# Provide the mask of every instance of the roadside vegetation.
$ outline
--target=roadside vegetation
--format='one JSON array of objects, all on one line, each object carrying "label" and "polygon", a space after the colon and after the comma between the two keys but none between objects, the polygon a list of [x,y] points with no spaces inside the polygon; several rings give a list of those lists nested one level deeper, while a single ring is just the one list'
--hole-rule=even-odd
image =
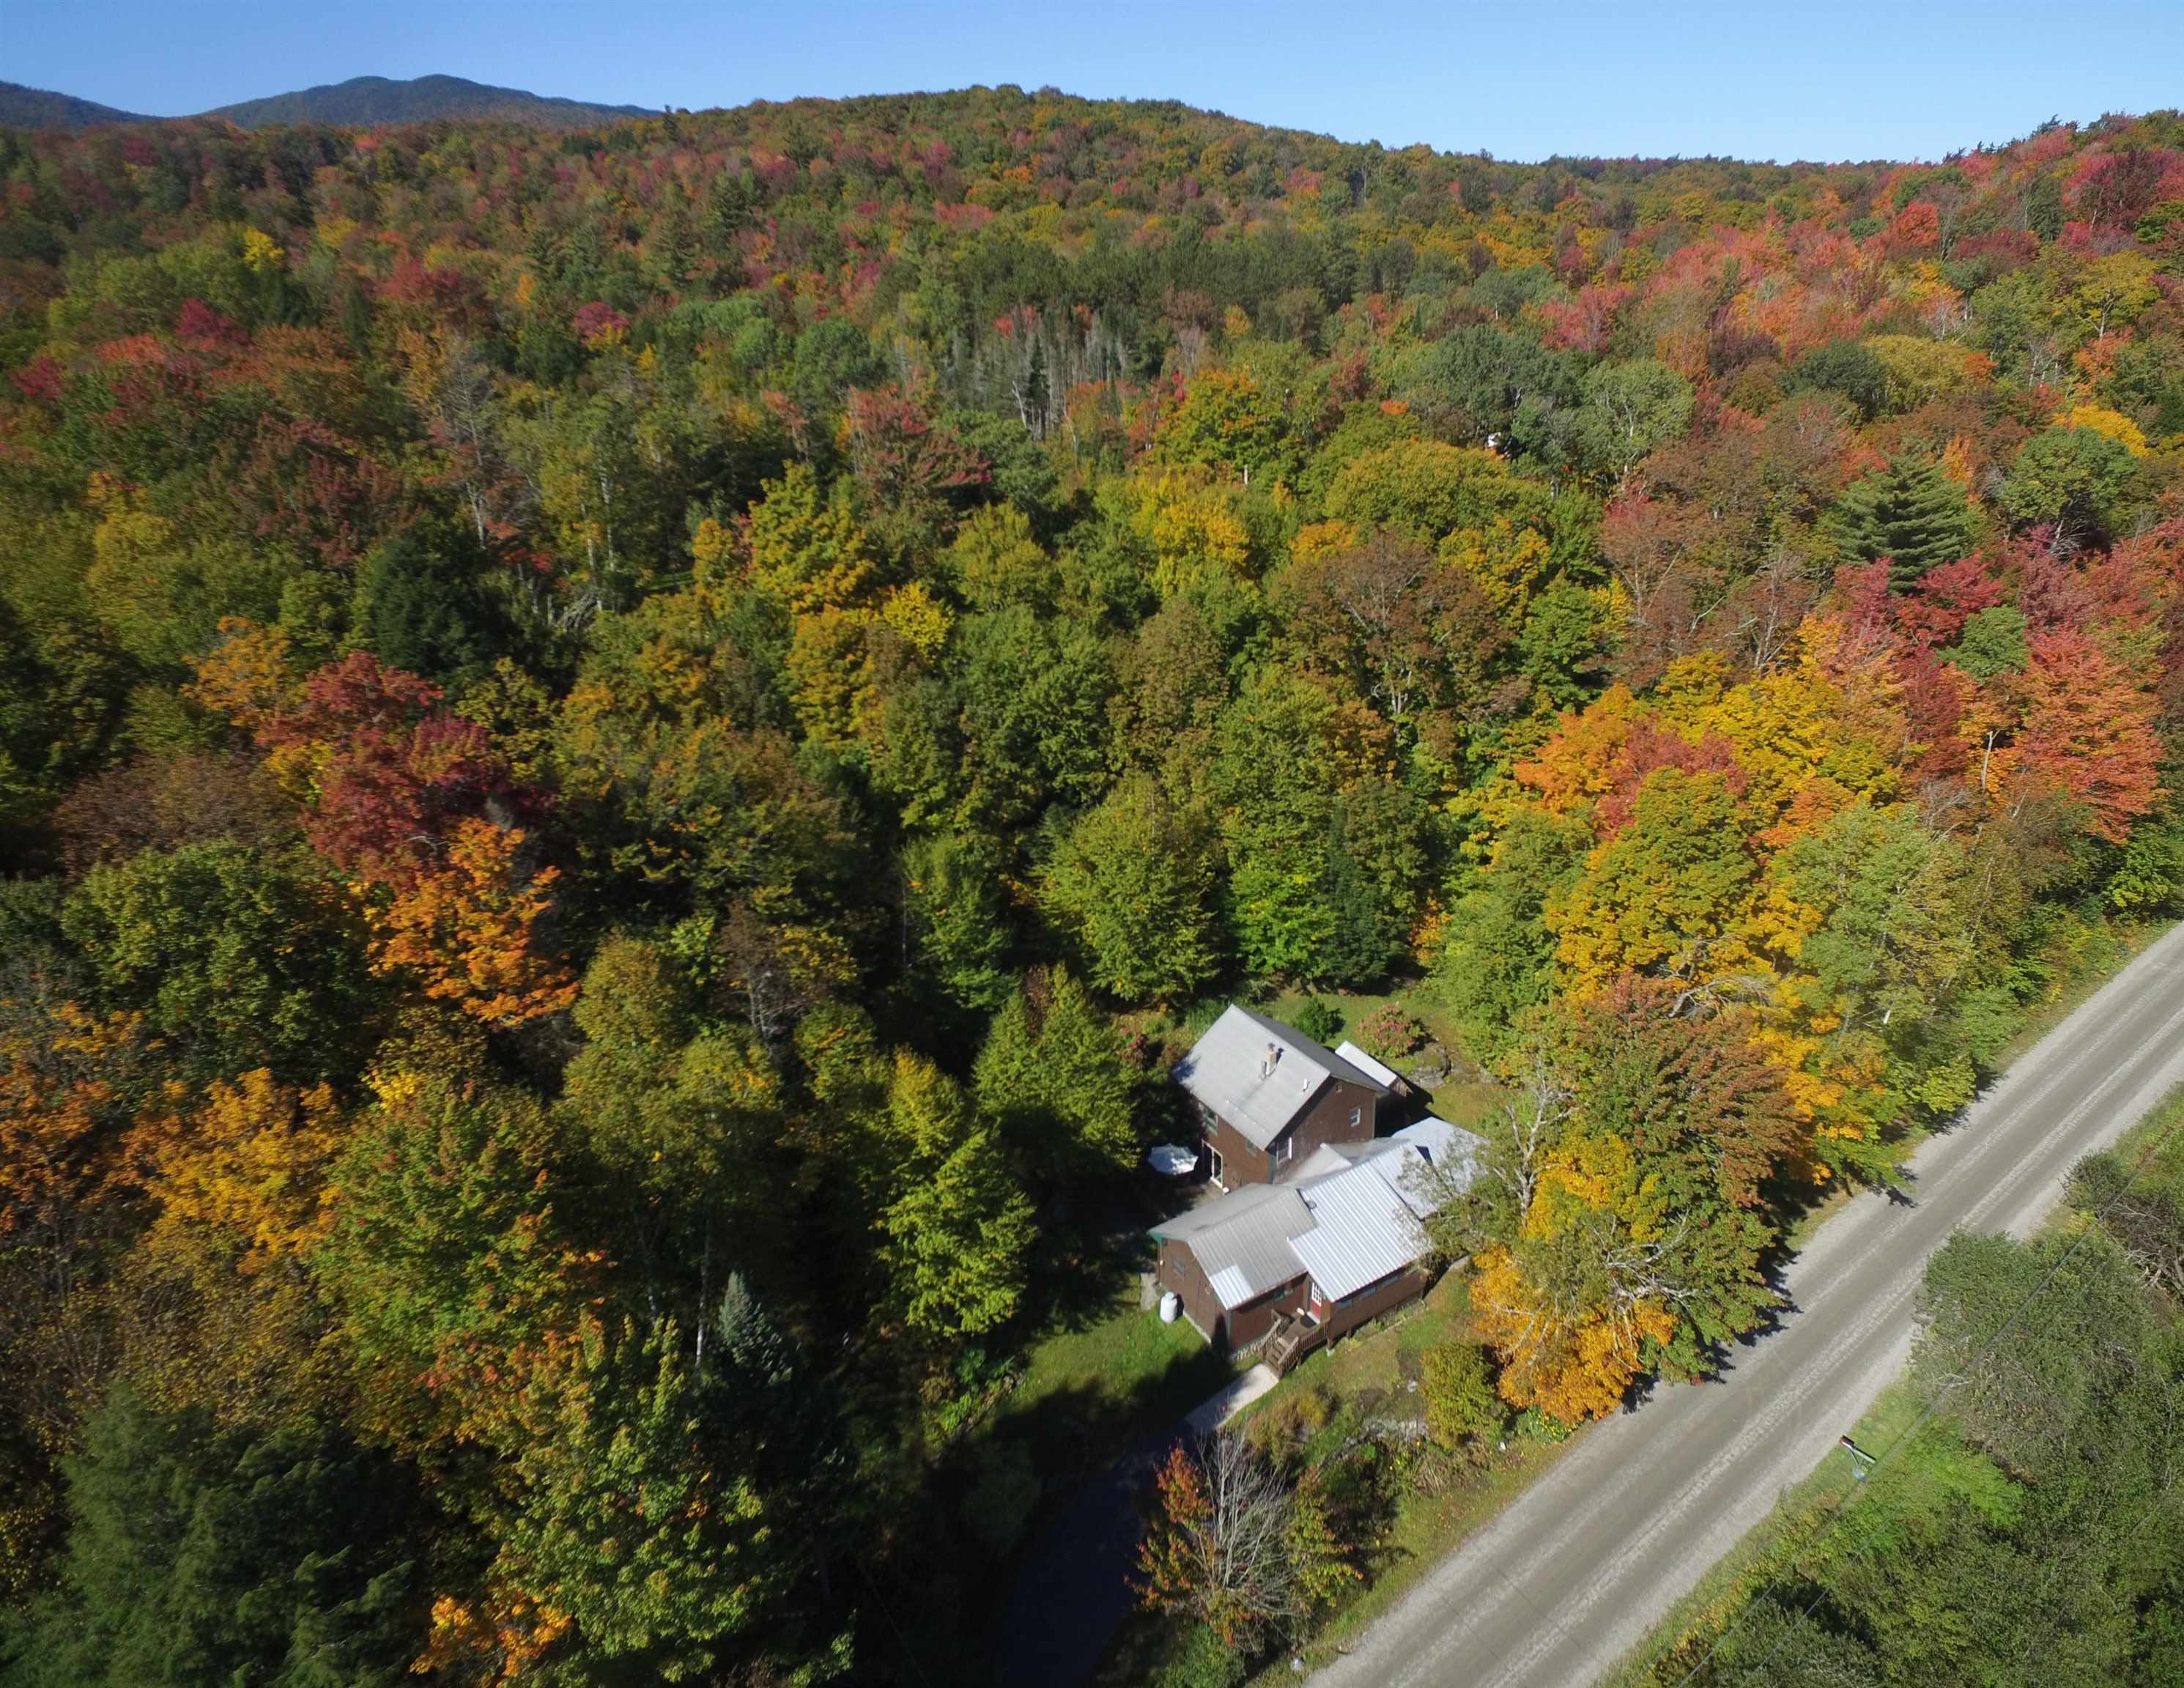
[{"label": "roadside vegetation", "polygon": [[1611,1688],[1858,1688],[1957,1683],[2156,1688],[2184,1678],[2184,1441],[2174,1406],[2184,1387],[2176,1327],[2184,1304],[2184,1095],[2173,1096],[2114,1148],[2079,1163],[2063,1210],[2031,1244],[1964,1234],[1930,1263],[1920,1307],[1922,1331],[1911,1368],[1858,1423],[1852,1440],[1879,1462],[1862,1480],[1849,1453],[1835,1452],[1666,1619],[1613,1677]]}]

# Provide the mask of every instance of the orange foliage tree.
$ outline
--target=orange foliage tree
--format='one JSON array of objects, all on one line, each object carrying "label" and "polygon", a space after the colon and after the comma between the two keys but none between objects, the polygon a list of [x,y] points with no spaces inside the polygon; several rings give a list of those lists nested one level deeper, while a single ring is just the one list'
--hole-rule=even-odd
[{"label": "orange foliage tree", "polygon": [[441,708],[441,693],[429,682],[357,653],[295,683],[286,676],[287,644],[280,634],[231,621],[224,641],[200,663],[193,695],[251,730],[283,782],[307,800],[306,830],[317,849],[355,881],[370,906],[374,970],[414,972],[427,993],[491,1025],[515,1025],[567,1007],[577,984],[565,962],[540,950],[536,927],[549,910],[556,870],[526,864],[526,832],[510,817],[541,806],[539,794],[519,783],[482,727]]}]

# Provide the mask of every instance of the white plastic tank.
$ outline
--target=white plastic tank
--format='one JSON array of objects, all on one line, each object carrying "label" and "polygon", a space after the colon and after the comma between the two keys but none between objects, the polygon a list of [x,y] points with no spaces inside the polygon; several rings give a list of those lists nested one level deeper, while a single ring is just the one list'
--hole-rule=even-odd
[{"label": "white plastic tank", "polygon": [[1181,1310],[1181,1301],[1178,1294],[1172,1290],[1162,1294],[1159,1305],[1160,1318],[1163,1323],[1173,1323],[1178,1318]]}]

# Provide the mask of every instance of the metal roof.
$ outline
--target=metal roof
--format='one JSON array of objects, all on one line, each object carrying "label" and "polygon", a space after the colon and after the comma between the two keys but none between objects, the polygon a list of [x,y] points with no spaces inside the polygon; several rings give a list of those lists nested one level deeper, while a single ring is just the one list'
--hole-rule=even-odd
[{"label": "metal roof", "polygon": [[1365,1052],[1352,1041],[1346,1040],[1336,1046],[1334,1053],[1385,1089],[1392,1090],[1401,1082],[1400,1075]]},{"label": "metal roof", "polygon": [[1290,1245],[1291,1239],[1312,1228],[1313,1214],[1295,1186],[1246,1185],[1152,1228],[1154,1236],[1185,1242],[1226,1309],[1234,1309],[1297,1279],[1304,1269]]},{"label": "metal roof", "polygon": [[1290,1248],[1306,1267],[1320,1295],[1337,1301],[1408,1267],[1428,1251],[1429,1243],[1419,1221],[1396,1183],[1388,1176],[1418,1151],[1407,1148],[1390,1155],[1376,1156],[1346,1170],[1320,1178],[1301,1192],[1312,1213],[1313,1228],[1291,1240]]},{"label": "metal roof", "polygon": [[1384,1094],[1388,1086],[1290,1027],[1231,1003],[1174,1069],[1174,1076],[1193,1097],[1231,1124],[1257,1148],[1269,1148],[1331,1077]]},{"label": "metal roof", "polygon": [[1153,1228],[1154,1236],[1184,1242],[1205,1272],[1224,1309],[1233,1310],[1308,1273],[1322,1297],[1334,1301],[1379,1281],[1418,1261],[1431,1246],[1421,1223],[1450,1194],[1468,1187],[1480,1139],[1447,1123],[1431,1117],[1390,1137],[1360,1145],[1324,1145],[1306,1160],[1293,1184],[1245,1185]]},{"label": "metal roof", "polygon": [[1377,1142],[1392,1139],[1377,1139],[1376,1143],[1342,1145],[1323,1144],[1288,1172],[1284,1181],[1295,1184],[1346,1169],[1377,1146]]},{"label": "metal roof", "polygon": [[1394,1133],[1389,1140],[1412,1145],[1423,1154],[1453,1195],[1468,1190],[1476,1173],[1479,1156],[1485,1145],[1483,1138],[1437,1117],[1429,1116]]}]

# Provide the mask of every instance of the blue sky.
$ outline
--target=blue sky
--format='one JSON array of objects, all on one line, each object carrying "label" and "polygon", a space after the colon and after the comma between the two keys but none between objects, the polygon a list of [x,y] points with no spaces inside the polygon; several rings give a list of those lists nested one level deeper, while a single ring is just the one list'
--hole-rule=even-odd
[{"label": "blue sky", "polygon": [[1522,160],[1554,153],[1724,154],[1782,159],[1926,156],[2025,134],[2052,114],[2075,119],[2184,103],[2184,4],[2178,0],[2006,0],[1781,4],[1576,0],[1554,4],[1271,0],[1214,5],[1103,0],[1007,5],[967,0],[652,3],[650,0],[352,0],[332,5],[288,0],[0,0],[0,77],[157,114],[177,114],[365,73],[404,77],[438,71],[578,98],[694,108],[769,98],[1015,83],[1093,95],[1174,97],[1262,121],[1396,145],[1416,142]]}]

